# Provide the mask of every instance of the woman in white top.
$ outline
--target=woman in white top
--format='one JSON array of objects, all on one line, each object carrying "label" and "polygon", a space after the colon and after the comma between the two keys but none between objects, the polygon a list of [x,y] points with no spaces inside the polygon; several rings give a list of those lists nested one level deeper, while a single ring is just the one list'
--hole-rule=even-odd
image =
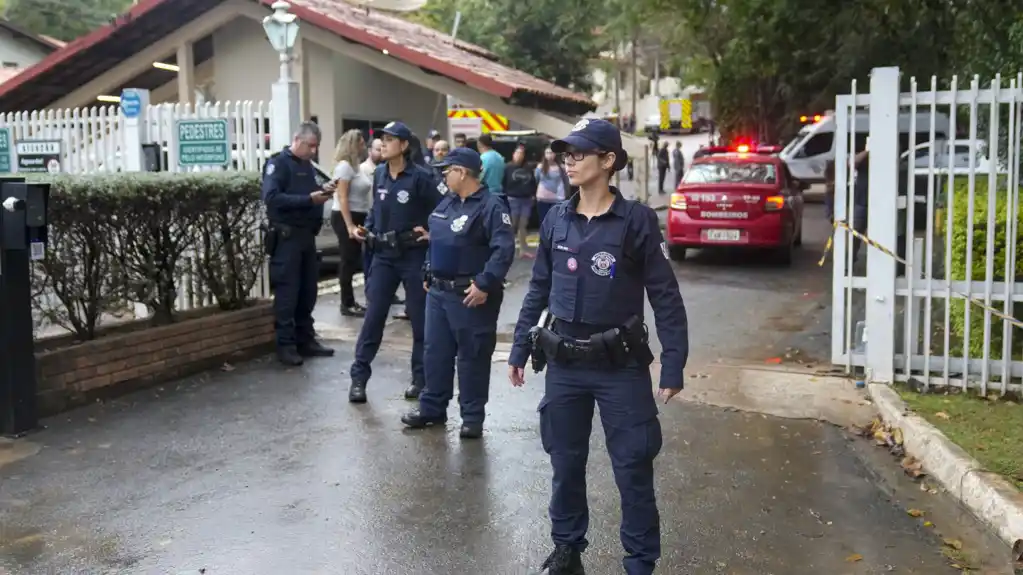
[{"label": "woman in white top", "polygon": [[363,317],[366,308],[356,301],[352,281],[353,276],[359,267],[362,253],[361,244],[354,236],[356,227],[364,224],[366,216],[370,208],[372,180],[359,167],[366,155],[366,144],[361,132],[357,130],[349,130],[342,135],[335,149],[333,178],[337,184],[331,217],[331,225],[337,236],[340,254],[339,277],[342,315],[357,317]]}]

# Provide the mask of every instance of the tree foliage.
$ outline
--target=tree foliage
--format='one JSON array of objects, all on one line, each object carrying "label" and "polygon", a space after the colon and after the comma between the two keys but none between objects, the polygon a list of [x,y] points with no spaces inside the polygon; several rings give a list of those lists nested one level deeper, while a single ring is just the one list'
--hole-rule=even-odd
[{"label": "tree foliage", "polygon": [[132,4],[132,0],[5,0],[2,8],[7,19],[36,34],[44,35],[65,41],[70,41],[84,35],[105,24]]},{"label": "tree foliage", "polygon": [[586,92],[591,88],[591,64],[607,42],[594,32],[606,21],[606,15],[585,0],[532,0],[528,3],[514,0],[430,0],[423,9],[411,15],[410,19],[447,33],[451,33],[456,11],[460,11],[462,15],[457,35],[459,39],[481,46],[496,54],[503,63],[559,85]]}]

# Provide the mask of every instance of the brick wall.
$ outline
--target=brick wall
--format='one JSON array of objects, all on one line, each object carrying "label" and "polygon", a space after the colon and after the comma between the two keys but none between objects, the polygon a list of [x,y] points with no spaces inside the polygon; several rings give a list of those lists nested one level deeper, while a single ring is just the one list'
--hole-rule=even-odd
[{"label": "brick wall", "polygon": [[242,359],[257,356],[272,349],[274,341],[272,310],[269,303],[261,303],[253,307],[231,312],[219,312],[169,325],[143,329],[120,335],[113,335],[74,346],[37,353],[38,398],[41,415],[49,415],[83,404],[95,398],[113,395],[161,382],[187,376],[219,365],[227,359]]}]

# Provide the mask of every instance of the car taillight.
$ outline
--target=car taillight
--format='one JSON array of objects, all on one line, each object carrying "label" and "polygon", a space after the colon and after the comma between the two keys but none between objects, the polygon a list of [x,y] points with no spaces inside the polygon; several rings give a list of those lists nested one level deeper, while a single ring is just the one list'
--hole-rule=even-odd
[{"label": "car taillight", "polygon": [[672,194],[671,198],[670,205],[672,209],[681,210],[687,210],[687,201],[684,193],[677,192]]},{"label": "car taillight", "polygon": [[736,147],[736,151],[742,154],[749,153],[751,147],[745,144],[741,144]]},{"label": "car taillight", "polygon": [[770,196],[765,199],[764,207],[765,211],[777,211],[782,209],[785,204],[785,200],[784,196]]}]

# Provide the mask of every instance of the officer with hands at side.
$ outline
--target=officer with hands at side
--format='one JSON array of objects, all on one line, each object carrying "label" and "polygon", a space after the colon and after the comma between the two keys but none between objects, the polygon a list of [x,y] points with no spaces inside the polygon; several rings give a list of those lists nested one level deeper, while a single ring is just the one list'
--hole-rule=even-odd
[{"label": "officer with hands at side", "polygon": [[503,282],[514,258],[515,247],[510,215],[504,202],[480,183],[481,161],[479,153],[467,148],[456,148],[435,165],[443,170],[444,182],[450,191],[430,215],[430,245],[425,269],[424,287],[427,291],[425,361],[426,386],[419,398],[419,407],[402,416],[402,423],[415,429],[447,423],[447,406],[453,396],[455,370],[457,366],[462,423],[460,434],[463,438],[481,438],[490,384],[491,360],[496,345],[498,317],[503,299]]},{"label": "officer with hands at side", "polygon": [[[595,402],[599,410],[622,506],[621,540],[626,553],[622,566],[628,575],[651,575],[660,556],[660,522],[655,498],[653,463],[661,448],[662,436],[649,368],[653,360],[644,319],[644,289],[654,311],[658,338],[662,345],[659,399],[666,402],[681,390],[688,351],[687,315],[655,213],[650,207],[625,199],[609,182],[612,174],[628,165],[619,130],[605,120],[581,120],[565,138],[552,143],[552,149],[563,156],[569,181],[580,190],[570,199],[552,208],[543,222],[529,290],[522,305],[509,362],[509,378],[514,386],[524,386],[524,368],[531,353],[536,372],[547,360],[545,394],[539,405],[541,440],[553,467],[552,494],[549,511],[555,548],[540,568],[548,575],[581,575],[584,571],[580,553],[587,547],[588,511],[586,487],[586,470]],[[546,316],[554,317],[547,327]]]},{"label": "officer with hands at side", "polygon": [[274,293],[274,311],[278,361],[289,366],[301,366],[304,357],[331,357],[335,351],[316,342],[312,314],[317,300],[319,272],[315,241],[323,222],[323,204],[332,198],[335,188],[333,181],[321,186],[317,184],[311,158],[316,154],[321,138],[320,130],[315,123],[307,122],[300,125],[290,145],[267,161],[262,182],[262,199],[266,207],[269,227],[266,239],[266,250],[270,258],[270,278]]},{"label": "officer with hands at side", "polygon": [[371,363],[379,351],[389,310],[399,285],[403,285],[406,296],[406,307],[413,333],[413,349],[411,357],[412,381],[405,393],[406,399],[417,399],[425,384],[423,357],[425,293],[421,288],[423,267],[429,240],[428,218],[447,190],[439,190],[430,172],[412,162],[409,156],[409,141],[413,132],[402,122],[391,122],[382,129],[382,163],[375,170],[373,191],[376,195],[371,212],[367,215],[365,228],[357,229],[356,239],[370,242],[373,254],[367,289],[367,312],[356,344],[355,359],[350,369],[351,381],[348,400],[353,403],[366,403],[366,387],[371,375]]}]

